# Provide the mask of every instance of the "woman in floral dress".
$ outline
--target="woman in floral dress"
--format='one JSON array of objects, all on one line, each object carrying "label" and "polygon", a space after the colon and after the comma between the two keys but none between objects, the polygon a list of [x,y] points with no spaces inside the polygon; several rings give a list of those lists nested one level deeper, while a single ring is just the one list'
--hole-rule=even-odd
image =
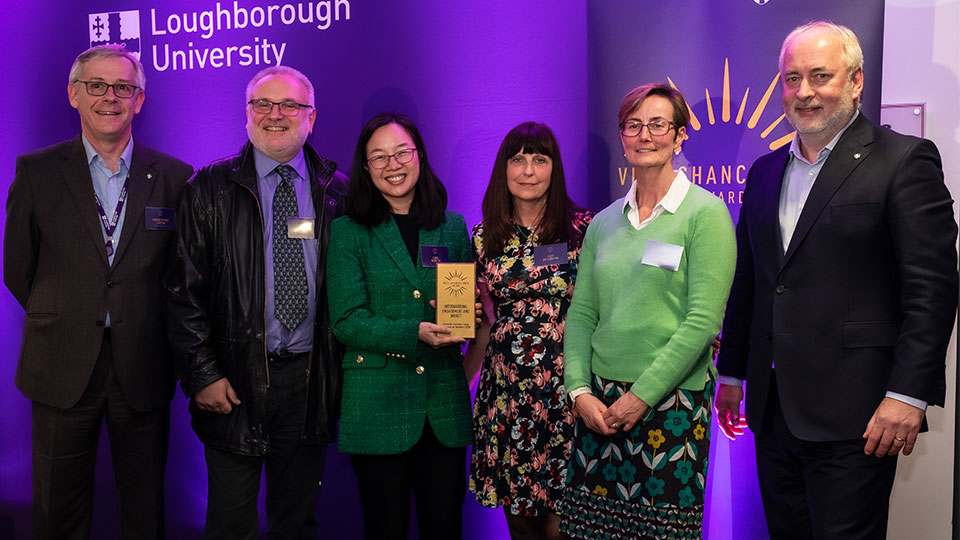
[{"label": "woman in floral dress", "polygon": [[468,364],[483,365],[474,408],[474,439],[470,488],[485,507],[503,506],[512,539],[560,538],[555,504],[563,489],[574,421],[564,396],[562,339],[565,317],[573,289],[582,236],[593,214],[576,206],[567,195],[559,150],[553,132],[545,125],[527,121],[509,132],[500,147],[483,203],[483,222],[472,230],[481,294],[488,317],[468,350]]}]

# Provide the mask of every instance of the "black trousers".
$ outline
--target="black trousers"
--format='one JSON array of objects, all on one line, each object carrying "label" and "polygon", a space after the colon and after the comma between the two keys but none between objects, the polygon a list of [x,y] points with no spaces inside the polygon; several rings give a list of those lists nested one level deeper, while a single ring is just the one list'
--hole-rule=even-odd
[{"label": "black trousers", "polygon": [[145,412],[134,410],[123,395],[113,369],[112,345],[108,332],[105,336],[93,374],[79,402],[67,410],[32,402],[33,485],[33,508],[34,538],[39,539],[85,539],[90,537],[95,465],[101,425],[106,418],[119,505],[121,535],[125,539],[159,539],[164,537],[164,511],[163,478],[169,438],[169,408],[165,406],[159,409]]},{"label": "black trousers", "polygon": [[306,401],[309,354],[305,353],[281,362],[269,361],[270,385],[267,391],[264,430],[270,440],[270,453],[265,457],[247,456],[205,445],[205,456],[208,473],[208,501],[204,534],[206,539],[258,539],[257,499],[260,486],[261,471],[265,468],[266,484],[266,509],[269,528],[267,538],[289,540],[317,538],[316,499],[323,470],[325,445],[304,445],[302,438]]},{"label": "black trousers", "polygon": [[885,538],[888,518],[889,500],[896,470],[897,456],[880,458],[864,454],[865,439],[840,441],[814,442],[800,440],[791,434],[781,410],[776,383],[772,378],[765,419],[760,431],[755,437],[759,481],[766,519],[771,540],[881,540]]},{"label": "black trousers", "polygon": [[462,506],[466,492],[465,447],[447,447],[440,444],[427,421],[421,437],[412,449],[400,454],[388,455],[351,454],[351,465],[358,479],[362,507],[365,536],[366,540],[402,540],[407,538],[409,526],[410,494],[414,493],[418,529],[421,540],[454,540],[462,538]]}]

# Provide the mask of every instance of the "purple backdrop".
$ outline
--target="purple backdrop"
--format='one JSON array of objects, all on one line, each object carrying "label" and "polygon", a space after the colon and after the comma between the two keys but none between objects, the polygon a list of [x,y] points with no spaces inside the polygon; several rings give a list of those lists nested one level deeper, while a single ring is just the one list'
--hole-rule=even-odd
[{"label": "purple backdrop", "polygon": [[[721,189],[737,193],[737,165],[748,166],[766,143],[787,133],[784,121],[765,137],[757,135],[781,114],[777,86],[755,126],[745,127],[776,72],[776,51],[786,30],[808,19],[832,16],[875,40],[864,44],[868,60],[865,108],[872,117],[879,100],[882,0],[856,4],[856,16],[836,17],[839,6],[822,0],[803,2],[772,0],[765,7],[748,0],[717,4],[703,0],[680,3],[590,2],[583,0],[467,3],[432,0],[418,2],[211,0],[110,0],[71,4],[50,0],[23,3],[1,0],[7,16],[0,19],[0,43],[6,51],[0,89],[9,100],[0,137],[0,193],[6,195],[17,155],[73,137],[80,130],[77,115],[66,100],[67,72],[74,57],[94,40],[117,34],[132,48],[139,46],[147,73],[147,100],[134,125],[134,138],[197,165],[236,152],[245,140],[243,90],[251,75],[276,58],[305,72],[316,85],[318,118],[311,142],[326,156],[347,167],[361,125],[375,113],[388,109],[406,113],[418,122],[438,173],[450,192],[450,209],[464,214],[469,225],[480,220],[480,202],[499,142],[510,128],[526,119],[545,122],[556,131],[565,160],[570,191],[576,201],[598,210],[623,193],[615,113],[621,95],[636,83],[670,77],[689,98],[702,127],[692,131],[683,155],[706,182],[711,164],[719,181],[728,166],[732,181]],[[13,386],[23,311],[4,288],[0,293],[0,509],[0,538],[29,538],[31,492],[29,403]],[[711,538],[764,538],[755,488],[737,478],[753,478],[749,440],[728,447],[724,440],[711,455],[711,506],[706,527]],[[183,395],[173,400],[170,453],[167,473],[168,537],[196,538],[202,528],[206,489],[202,450],[190,428]],[[318,514],[326,538],[360,539],[359,501],[348,461],[331,446]],[[107,446],[102,443],[97,477],[96,538],[117,538],[114,493]],[[507,538],[501,511],[480,508],[469,493],[465,505],[465,539]],[[734,122],[745,87],[751,88],[742,122]],[[724,62],[729,57],[729,93],[723,94]],[[710,122],[704,91],[709,91],[716,122]],[[723,111],[724,94],[729,96],[732,117],[728,123]],[[734,537],[733,509],[747,517],[737,520]],[[137,15],[108,15],[136,10]]]}]

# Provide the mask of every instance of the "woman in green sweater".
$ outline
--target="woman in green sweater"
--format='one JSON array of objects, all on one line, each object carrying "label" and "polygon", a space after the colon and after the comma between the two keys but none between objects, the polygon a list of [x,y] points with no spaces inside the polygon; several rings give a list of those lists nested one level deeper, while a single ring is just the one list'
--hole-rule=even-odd
[{"label": "woman in green sweater", "polygon": [[623,153],[633,168],[634,181],[626,196],[599,213],[587,229],[582,250],[577,286],[569,309],[564,340],[565,387],[579,415],[561,510],[561,530],[572,538],[700,538],[715,370],[710,345],[718,333],[734,271],[736,252],[733,225],[725,204],[709,192],[690,183],[682,171],[674,171],[672,159],[687,138],[688,106],[679,91],[662,84],[646,84],[627,93],[618,112]]}]

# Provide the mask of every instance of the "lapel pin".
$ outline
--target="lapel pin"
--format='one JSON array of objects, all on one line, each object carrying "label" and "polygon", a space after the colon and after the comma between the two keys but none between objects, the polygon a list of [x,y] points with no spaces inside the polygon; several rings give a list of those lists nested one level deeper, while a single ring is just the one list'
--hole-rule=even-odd
[{"label": "lapel pin", "polygon": [[[861,153],[855,153],[853,156],[854,159],[857,160],[861,157]],[[149,179],[149,176],[148,177]]]},{"label": "lapel pin", "polygon": [[[152,174],[147,172],[146,177],[148,180],[152,178]],[[858,155],[859,157],[859,154]]]}]

